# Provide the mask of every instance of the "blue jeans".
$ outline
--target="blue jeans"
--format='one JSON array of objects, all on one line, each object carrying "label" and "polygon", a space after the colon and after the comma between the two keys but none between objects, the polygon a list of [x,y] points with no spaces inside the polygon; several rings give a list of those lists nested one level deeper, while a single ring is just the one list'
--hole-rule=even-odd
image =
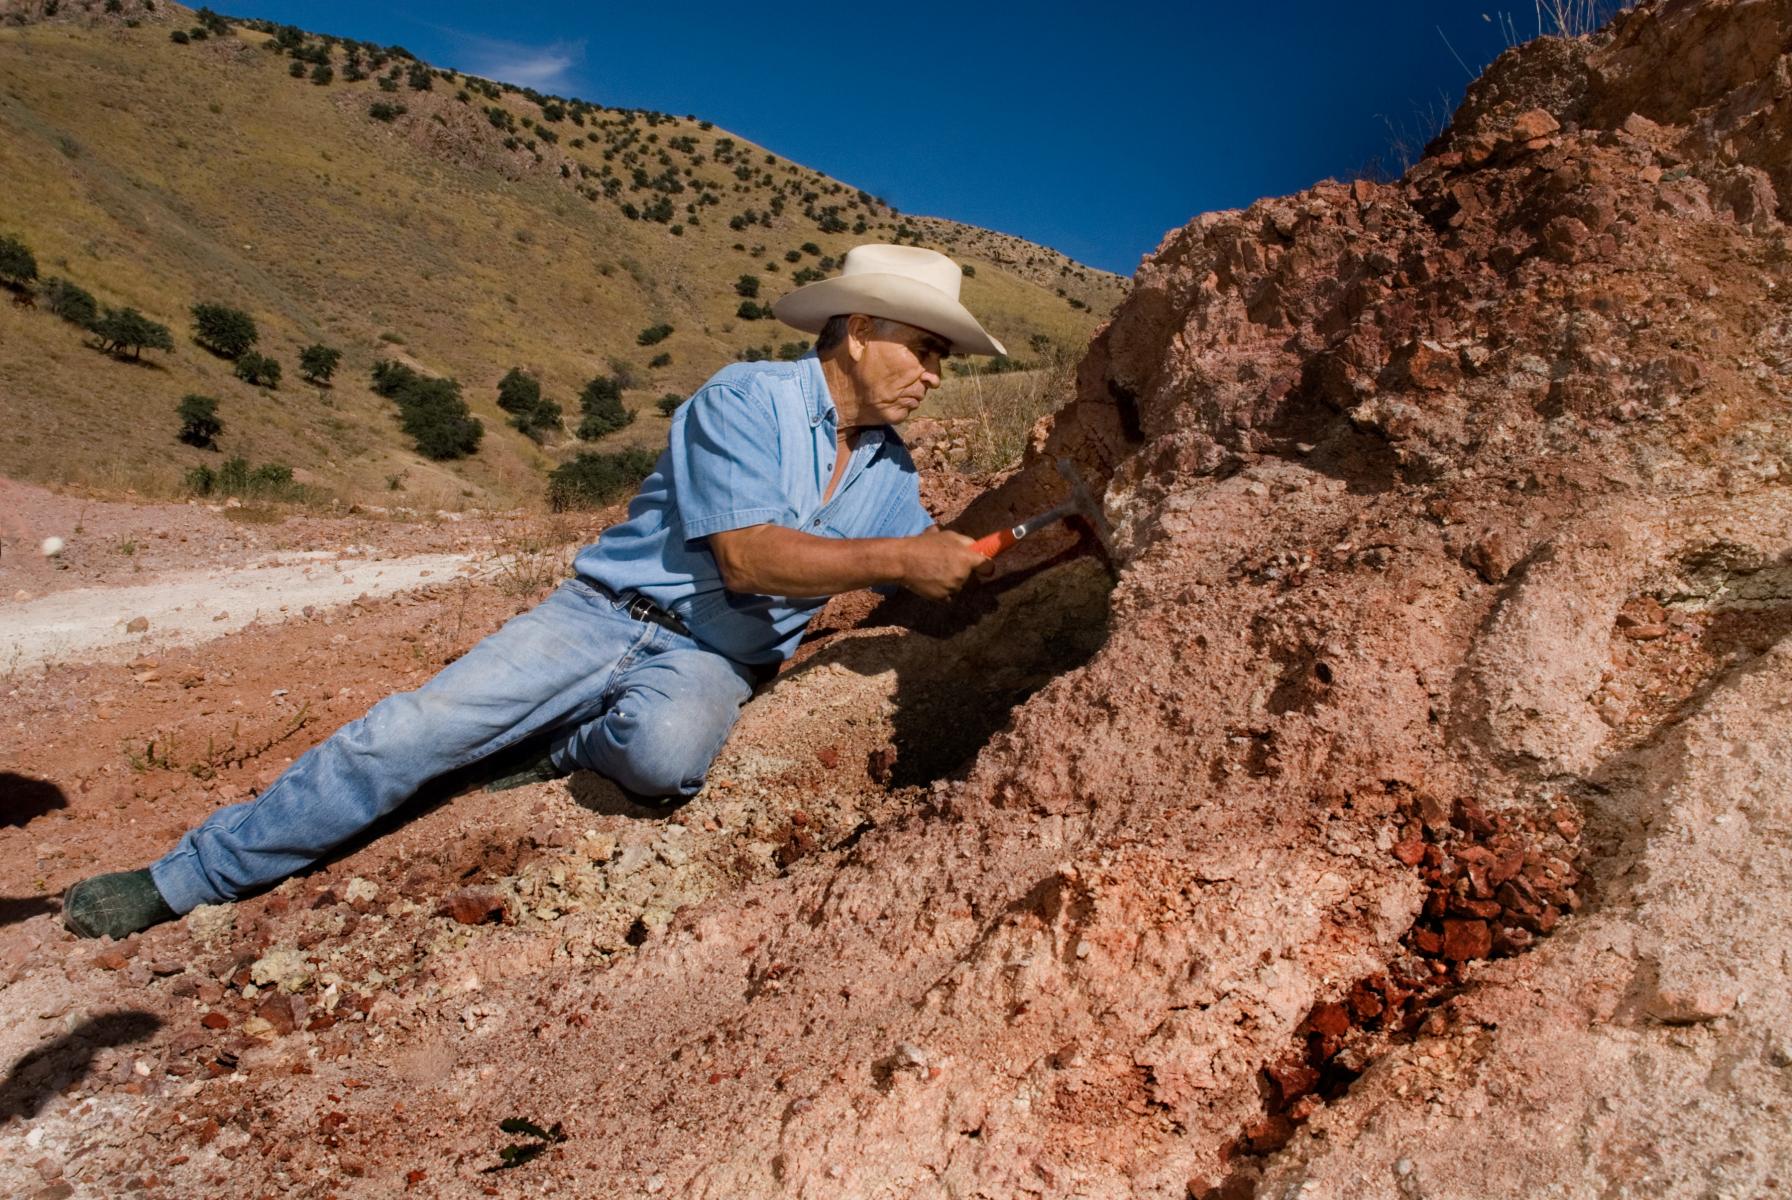
[{"label": "blue jeans", "polygon": [[631,618],[616,599],[574,577],[533,610],[515,617],[417,690],[388,697],[300,758],[256,799],[218,810],[150,868],[156,887],[175,912],[239,897],[300,870],[402,804],[428,781],[538,735],[547,735],[552,760],[558,768],[596,770],[632,792],[649,796],[694,795],[754,687],[754,672],[668,628]]}]

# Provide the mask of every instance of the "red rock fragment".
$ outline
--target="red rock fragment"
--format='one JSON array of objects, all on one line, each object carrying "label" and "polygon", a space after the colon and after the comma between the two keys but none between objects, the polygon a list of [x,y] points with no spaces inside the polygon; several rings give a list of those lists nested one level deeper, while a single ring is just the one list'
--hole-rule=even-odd
[{"label": "red rock fragment", "polygon": [[491,921],[502,924],[507,916],[507,904],[502,894],[488,888],[464,888],[451,893],[444,897],[438,908],[438,914],[448,916],[457,922],[466,925],[476,925]]},{"label": "red rock fragment", "polygon": [[1246,1128],[1244,1136],[1250,1151],[1257,1154],[1266,1154],[1283,1147],[1292,1137],[1296,1128],[1294,1123],[1288,1116],[1271,1113]]},{"label": "red rock fragment", "polygon": [[1396,843],[1392,848],[1393,856],[1404,865],[1415,866],[1424,858],[1425,844],[1416,836]]},{"label": "red rock fragment", "polygon": [[305,1003],[294,996],[276,993],[261,1004],[255,1014],[269,1023],[277,1034],[283,1036],[292,1032],[305,1021]]},{"label": "red rock fragment", "polygon": [[1506,140],[1517,143],[1527,143],[1559,131],[1560,126],[1556,119],[1547,111],[1539,107],[1521,113],[1507,130]]},{"label": "red rock fragment", "polygon": [[1352,987],[1348,997],[1348,1004],[1352,1015],[1358,1023],[1364,1022],[1379,1016],[1384,1010],[1383,997],[1369,981],[1360,981]]},{"label": "red rock fragment", "polygon": [[1277,1089],[1282,1104],[1286,1105],[1314,1090],[1319,1082],[1319,1072],[1295,1059],[1264,1067],[1265,1073]]},{"label": "red rock fragment", "polygon": [[1478,837],[1484,837],[1494,832],[1494,825],[1492,821],[1477,802],[1468,798],[1458,798],[1454,804],[1450,822],[1459,829]]},{"label": "red rock fragment", "polygon": [[229,1017],[222,1013],[214,1011],[208,1013],[201,1017],[200,1024],[209,1029],[219,1030],[228,1028],[230,1024]]},{"label": "red rock fragment", "polygon": [[1434,955],[1441,953],[1443,949],[1443,935],[1437,931],[1415,926],[1412,932],[1411,937],[1414,948],[1423,954]]},{"label": "red rock fragment", "polygon": [[1486,921],[1477,919],[1446,919],[1443,923],[1443,954],[1446,959],[1456,962],[1488,957],[1492,948],[1492,938],[1491,931]]},{"label": "red rock fragment", "polygon": [[838,747],[834,745],[829,745],[816,750],[816,757],[819,763],[830,771],[838,766],[840,752]]},{"label": "red rock fragment", "polygon": [[94,957],[93,961],[95,966],[101,969],[115,971],[123,968],[128,961],[125,955],[115,949],[111,949],[102,952]]},{"label": "red rock fragment", "polygon": [[1341,1036],[1349,1031],[1351,1024],[1349,1015],[1343,1004],[1333,1002],[1316,1005],[1309,1014],[1306,1023],[1310,1029],[1323,1035],[1334,1037]]}]

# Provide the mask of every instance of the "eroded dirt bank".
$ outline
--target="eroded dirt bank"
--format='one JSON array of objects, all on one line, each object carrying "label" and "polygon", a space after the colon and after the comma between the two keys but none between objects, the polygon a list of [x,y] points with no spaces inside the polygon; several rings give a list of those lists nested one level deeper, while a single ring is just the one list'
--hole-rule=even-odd
[{"label": "eroded dirt bank", "polygon": [[[42,912],[6,930],[10,1113],[0,1135],[20,1186],[169,1193],[686,1195],[711,1197],[1760,1194],[1786,1179],[1788,884],[1785,713],[1792,682],[1792,507],[1788,454],[1792,2],[1644,4],[1591,43],[1537,42],[1496,62],[1429,156],[1396,185],[1332,185],[1197,220],[1167,237],[1082,365],[1075,401],[1037,431],[1029,465],[960,518],[977,533],[1046,499],[1060,452],[1104,490],[1124,559],[1117,587],[1061,539],[1031,551],[1004,585],[941,612],[841,603],[810,654],[753,704],[703,795],[670,814],[639,809],[587,777],[521,794],[463,796],[263,898],[110,947],[72,944]],[[401,687],[501,617],[505,603],[468,583],[449,596],[373,603],[315,671],[340,687]],[[81,802],[4,833],[53,890],[88,868],[135,862],[136,836]],[[106,765],[26,691],[26,773],[77,782]],[[165,805],[167,834],[207,810],[190,762],[125,775],[110,750],[120,805]],[[252,788],[317,732],[310,725],[216,773],[219,787]],[[521,1168],[495,1172],[513,1115],[567,1135]],[[447,606],[475,615],[447,634]]]}]

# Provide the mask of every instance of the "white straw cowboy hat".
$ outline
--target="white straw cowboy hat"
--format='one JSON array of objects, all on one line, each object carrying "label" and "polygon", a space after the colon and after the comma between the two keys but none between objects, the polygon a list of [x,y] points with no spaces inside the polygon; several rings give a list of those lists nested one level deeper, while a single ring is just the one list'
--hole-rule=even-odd
[{"label": "white straw cowboy hat", "polygon": [[963,271],[957,263],[939,252],[918,247],[866,243],[846,252],[840,275],[803,286],[775,301],[773,311],[778,319],[804,332],[817,333],[833,316],[859,314],[896,320],[949,339],[952,353],[993,355],[1006,354],[1003,344],[988,333],[958,300]]}]

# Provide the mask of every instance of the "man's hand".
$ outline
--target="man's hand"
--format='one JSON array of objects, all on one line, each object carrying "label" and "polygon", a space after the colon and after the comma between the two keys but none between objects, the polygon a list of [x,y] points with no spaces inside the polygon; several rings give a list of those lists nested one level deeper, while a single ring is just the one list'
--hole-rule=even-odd
[{"label": "man's hand", "polygon": [[971,548],[974,539],[955,532],[943,530],[936,526],[917,536],[907,539],[908,562],[901,585],[930,600],[942,600],[950,597],[962,588],[972,574],[985,578],[993,572],[993,562]]}]

